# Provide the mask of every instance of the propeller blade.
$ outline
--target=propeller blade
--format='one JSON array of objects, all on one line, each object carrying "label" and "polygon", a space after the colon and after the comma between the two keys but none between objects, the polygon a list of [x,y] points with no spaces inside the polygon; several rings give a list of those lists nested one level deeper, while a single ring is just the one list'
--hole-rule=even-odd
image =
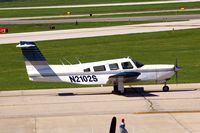
[{"label": "propeller blade", "polygon": [[175,71],[176,75],[176,85],[178,82],[178,71]]},{"label": "propeller blade", "polygon": [[109,133],[116,133],[116,120],[117,122],[116,117],[113,117],[111,122],[110,129]]},{"label": "propeller blade", "polygon": [[182,68],[178,66],[178,59],[176,57],[176,61],[174,66],[174,70],[176,78],[176,83],[178,83],[178,70],[179,72]]}]

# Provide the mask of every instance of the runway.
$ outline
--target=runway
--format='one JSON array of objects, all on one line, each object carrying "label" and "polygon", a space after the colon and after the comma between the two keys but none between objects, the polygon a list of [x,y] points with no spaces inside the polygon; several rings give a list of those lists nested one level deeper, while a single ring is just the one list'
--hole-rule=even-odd
[{"label": "runway", "polygon": [[[171,20],[184,20],[195,19],[200,18],[200,15],[165,15],[158,17],[153,16],[131,17],[115,17],[115,19],[112,19],[112,17],[108,18],[103,18],[101,17],[101,19],[97,18],[92,18],[91,17],[90,14],[81,14],[79,15],[63,15],[45,16],[27,17],[0,18],[0,23],[3,24],[23,24],[42,23],[60,23],[60,21],[64,21],[67,23],[72,23],[77,21],[80,22],[89,22],[89,20],[95,21],[98,22],[103,22],[107,21],[108,22],[114,20],[112,21],[115,21],[119,19],[119,21],[128,21],[132,20],[137,21],[150,21]],[[102,16],[119,15],[128,15],[139,14],[158,13],[166,13],[179,12],[196,11],[200,11],[200,8],[195,8],[193,9],[186,9],[182,10],[178,9],[172,10],[160,10],[144,11],[128,12],[124,12],[106,13],[102,13],[92,14],[93,17]],[[77,18],[79,17],[90,17],[90,18],[82,19],[84,18]],[[50,21],[48,21],[44,19],[48,19]],[[56,21],[52,19],[57,19]],[[35,21],[33,20],[35,19],[37,20]],[[41,20],[38,20],[36,19],[40,19]],[[26,20],[28,21],[23,21]]]},{"label": "runway", "polygon": [[128,131],[132,133],[161,133],[195,133],[200,132],[200,125],[199,127],[200,119],[200,84],[181,84],[175,85],[169,85],[172,91],[168,92],[161,92],[162,85],[146,85],[127,87],[127,95],[122,96],[111,94],[112,87],[73,88],[69,89],[34,90],[14,91],[0,91],[0,123],[1,133],[11,133],[15,132],[26,133],[64,133],[68,132],[77,133],[81,132],[84,133],[104,133],[108,132],[110,122],[113,116],[117,116],[118,124],[119,126],[121,118],[125,118]]},{"label": "runway", "polygon": [[134,25],[114,26],[110,27],[94,28],[73,29],[69,30],[57,30],[53,31],[33,32],[24,33],[6,34],[2,34],[0,37],[0,44],[18,43],[23,40],[39,41],[48,40],[68,39],[75,38],[93,37],[102,36],[115,35],[119,35],[135,33],[145,33],[150,32],[169,31],[187,29],[191,29],[200,28],[200,20],[191,20],[189,21],[167,22],[159,23],[142,24]]},{"label": "runway", "polygon": [[115,6],[121,6],[136,5],[147,5],[162,4],[177,3],[195,2],[199,2],[200,0],[168,0],[166,1],[159,1],[143,2],[136,2],[120,3],[116,3],[100,4],[94,4],[78,5],[69,5],[53,6],[46,6],[30,7],[16,7],[4,8],[0,8],[0,10],[19,10],[34,9],[44,9],[59,8],[75,8],[90,7],[100,7]]},{"label": "runway", "polygon": [[[176,21],[185,20],[196,19],[200,19],[200,15],[198,14],[195,15],[171,15],[153,16],[149,16],[131,17],[112,17],[94,18],[72,18],[58,19],[38,20],[34,20],[35,18],[37,19],[37,17],[34,17],[33,20],[28,20],[26,20],[30,18],[28,17],[27,19],[19,18],[1,18],[0,20],[0,24],[46,24],[63,23],[73,23],[80,22],[78,23],[85,22],[120,22],[137,21]],[[82,15],[77,15],[74,17],[80,17],[84,15]],[[57,17],[55,16],[49,16],[51,17]],[[48,16],[46,17],[47,19],[48,17]],[[89,14],[88,15],[89,17]]]}]

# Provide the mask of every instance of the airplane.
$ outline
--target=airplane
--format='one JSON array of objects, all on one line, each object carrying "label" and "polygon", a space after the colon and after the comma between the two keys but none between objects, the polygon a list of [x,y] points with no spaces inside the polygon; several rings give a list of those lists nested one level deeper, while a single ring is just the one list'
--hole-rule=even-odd
[{"label": "airplane", "polygon": [[175,74],[182,69],[178,65],[166,64],[149,65],[145,65],[129,57],[102,61],[93,62],[87,63],[72,64],[64,65],[66,64],[58,65],[50,65],[40,51],[35,42],[29,41],[22,41],[15,47],[21,48],[23,56],[24,56],[25,64],[28,76],[30,81],[49,82],[65,82],[78,84],[97,85],[103,85],[108,84],[113,85],[113,93],[121,94],[125,94],[124,84],[133,82],[150,81],[154,81],[164,83],[162,90],[165,92],[169,92],[169,88],[166,83]]}]

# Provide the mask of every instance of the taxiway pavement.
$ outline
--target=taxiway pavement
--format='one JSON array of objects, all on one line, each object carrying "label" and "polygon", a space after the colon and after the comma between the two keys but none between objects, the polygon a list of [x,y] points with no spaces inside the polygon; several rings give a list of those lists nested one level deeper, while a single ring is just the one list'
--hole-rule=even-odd
[{"label": "taxiway pavement", "polygon": [[2,34],[0,37],[0,44],[18,43],[23,40],[37,41],[52,40],[65,39],[76,38],[95,37],[99,36],[118,35],[136,33],[156,32],[165,31],[169,31],[187,29],[191,29],[200,28],[200,19],[198,20],[181,21],[175,22],[168,22],[158,23],[142,24],[134,25],[114,26],[110,27],[92,28],[75,29],[67,30],[45,31],[39,32],[16,33],[10,34]]},{"label": "taxiway pavement", "polygon": [[11,91],[0,91],[0,125],[1,133],[11,133],[15,132],[26,133],[64,133],[68,132],[73,133],[105,133],[109,131],[110,122],[113,116],[117,116],[117,126],[119,126],[121,118],[125,118],[127,128],[130,133],[187,133],[196,133],[200,132],[200,84],[177,84],[169,85],[171,89],[170,92],[161,92],[162,85],[146,85],[127,87],[127,94],[124,96],[111,94],[112,87],[100,87],[65,89],[35,90]]},{"label": "taxiway pavement", "polygon": [[[171,15],[153,16],[148,16],[130,17],[105,17],[97,18],[93,17],[89,18],[76,18],[58,19],[52,19],[44,20],[46,19],[37,20],[33,20],[35,19],[37,19],[37,17],[32,18],[34,19],[32,20],[26,20],[28,19],[32,19],[28,17],[28,18],[26,19],[20,18],[1,18],[0,20],[0,24],[47,24],[64,23],[74,23],[74,25],[77,21],[78,23],[85,22],[120,22],[137,21],[176,21],[185,20],[196,19],[200,19],[200,15],[198,14],[194,14],[196,15]],[[81,17],[84,15],[74,15],[74,17]],[[54,17],[58,17],[56,16],[46,16],[43,18]],[[86,15],[89,16],[89,15],[90,14]],[[136,11],[135,13],[137,13]]]},{"label": "taxiway pavement", "polygon": [[[107,18],[103,18],[99,19],[93,18],[89,15],[91,14],[81,14],[77,15],[63,15],[45,16],[27,17],[20,17],[4,18],[0,18],[0,23],[3,24],[31,24],[31,22],[34,23],[45,23],[49,21],[41,21],[48,18],[52,23],[57,23],[62,20],[57,21],[53,21],[50,19],[72,18],[74,19],[66,19],[61,21],[65,21],[67,23],[71,23],[76,21],[79,22],[90,22],[87,20],[91,20],[98,22],[98,21],[102,21],[101,19],[103,19],[103,22],[106,21],[108,21]],[[129,21],[131,20],[138,21],[146,21],[150,20],[152,21],[152,18],[154,21],[165,20],[184,20],[195,19],[200,18],[200,15],[162,15],[164,16],[157,17],[151,16],[151,19],[147,16],[137,17],[129,17],[129,19],[127,20],[127,17],[118,17],[117,18],[120,18],[121,21]],[[106,13],[100,13],[92,14],[93,17],[100,16],[120,15],[128,15],[139,14],[158,13],[164,13],[181,12],[196,11],[200,11],[200,8],[195,8],[193,9],[184,9],[166,10],[160,10],[144,11],[128,12],[124,12]],[[90,19],[82,19],[77,17],[91,17]],[[39,19],[41,20],[34,21],[33,20],[35,19]],[[112,21],[112,19],[109,19],[109,21]],[[114,20],[115,20],[116,22],[116,16]],[[29,20],[27,21],[22,21],[24,20]],[[125,19],[122,19],[123,18]]]}]

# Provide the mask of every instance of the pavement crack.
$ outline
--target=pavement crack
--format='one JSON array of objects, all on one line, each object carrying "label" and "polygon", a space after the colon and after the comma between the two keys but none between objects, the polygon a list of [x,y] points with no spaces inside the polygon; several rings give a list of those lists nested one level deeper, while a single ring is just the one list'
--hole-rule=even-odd
[{"label": "pavement crack", "polygon": [[35,116],[34,120],[35,124],[34,122],[35,128],[34,126],[35,132],[36,133],[37,133],[37,122],[36,124],[37,119],[36,121],[37,118]]},{"label": "pavement crack", "polygon": [[170,116],[182,127],[187,131],[189,132],[187,133],[192,133],[192,131],[191,131],[180,122],[175,118],[173,114],[169,113]]},{"label": "pavement crack", "polygon": [[156,110],[153,105],[153,102],[149,99],[148,99],[144,96],[143,96],[146,101],[150,104],[149,107],[151,112],[155,112]]},{"label": "pavement crack", "polygon": [[138,91],[136,91],[138,94],[142,96],[145,100],[146,101],[149,103],[150,112],[156,112],[156,108],[155,110],[154,105],[153,103],[150,99],[146,98],[144,94],[142,92]]}]

